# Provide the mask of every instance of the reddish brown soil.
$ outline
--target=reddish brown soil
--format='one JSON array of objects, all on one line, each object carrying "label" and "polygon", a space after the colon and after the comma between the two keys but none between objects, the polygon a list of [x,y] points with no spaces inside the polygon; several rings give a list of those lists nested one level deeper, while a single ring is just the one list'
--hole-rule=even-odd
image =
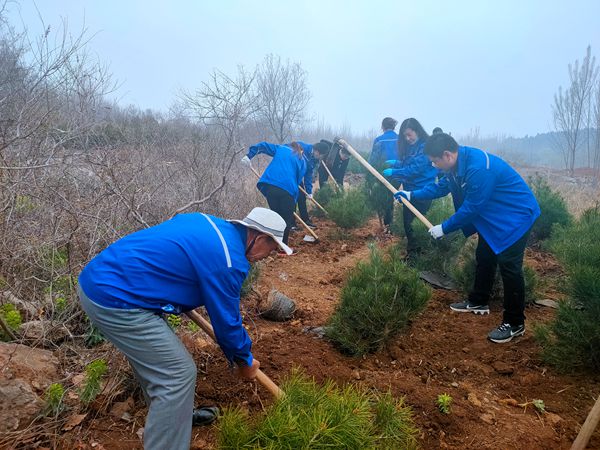
[{"label": "reddish brown soil", "polygon": [[[414,418],[421,431],[420,442],[422,448],[477,449],[568,449],[600,390],[599,378],[588,375],[566,376],[543,364],[540,358],[540,349],[533,336],[534,324],[550,320],[556,312],[551,308],[529,307],[526,312],[528,329],[524,337],[510,343],[501,345],[488,342],[485,335],[501,320],[501,305],[495,303],[489,316],[452,313],[447,304],[462,298],[455,292],[436,290],[426,309],[405,334],[400,335],[382,351],[364,358],[344,357],[327,341],[306,333],[304,328],[325,325],[338,300],[339,291],[350,268],[368,255],[367,241],[377,240],[384,246],[395,241],[381,235],[376,220],[357,231],[341,233],[322,220],[318,231],[322,242],[315,244],[302,243],[302,232],[293,237],[292,244],[300,251],[296,256],[271,258],[266,262],[256,289],[261,296],[252,293],[244,302],[249,333],[254,341],[254,352],[264,372],[278,383],[294,367],[300,367],[319,382],[329,378],[341,383],[357,383],[405,397],[414,410]],[[271,401],[269,393],[258,384],[240,382],[231,374],[218,350],[197,335],[183,339],[193,352],[200,367],[196,400],[198,404],[240,405],[257,414]],[[102,414],[84,424],[83,429],[63,435],[63,443],[80,448],[118,448],[141,448],[135,432],[143,422],[145,408],[137,395],[135,424],[114,420]],[[291,322],[275,323],[261,319],[256,312],[260,302],[273,287],[296,301],[299,310]],[[529,250],[526,257],[542,279],[556,280],[562,271],[550,255]],[[215,448],[216,427],[194,428],[193,448]],[[435,400],[440,393],[449,393],[453,399],[452,413],[446,416],[437,410]],[[537,414],[533,405],[517,406],[535,399],[544,400],[548,414]],[[555,298],[559,295],[552,283],[542,282],[542,297]],[[591,440],[589,448],[600,448],[600,432]]]}]

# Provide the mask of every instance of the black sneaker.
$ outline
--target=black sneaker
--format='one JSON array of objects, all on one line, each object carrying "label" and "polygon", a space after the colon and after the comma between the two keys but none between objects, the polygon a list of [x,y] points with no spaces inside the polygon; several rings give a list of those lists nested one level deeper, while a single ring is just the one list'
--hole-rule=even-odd
[{"label": "black sneaker", "polygon": [[497,328],[491,331],[488,335],[488,339],[496,343],[505,343],[511,341],[515,337],[521,336],[525,333],[525,328],[524,324],[518,325],[513,326],[507,323],[503,323]]},{"label": "black sneaker", "polygon": [[317,227],[318,226],[313,223],[309,221],[307,221],[305,222],[308,227],[312,229],[316,229]]},{"label": "black sneaker", "polygon": [[210,424],[214,422],[218,418],[219,414],[219,409],[215,406],[210,407],[204,407],[193,410],[193,426],[205,426]]},{"label": "black sneaker", "polygon": [[468,300],[464,302],[454,303],[450,305],[451,310],[458,312],[470,312],[482,315],[491,313],[488,305],[477,305],[470,303]]}]

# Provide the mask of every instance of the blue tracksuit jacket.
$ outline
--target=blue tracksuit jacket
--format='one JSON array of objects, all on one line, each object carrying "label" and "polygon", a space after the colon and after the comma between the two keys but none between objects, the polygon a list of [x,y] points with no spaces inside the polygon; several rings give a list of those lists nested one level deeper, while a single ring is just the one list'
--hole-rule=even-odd
[{"label": "blue tracksuit jacket", "polygon": [[79,277],[80,286],[88,297],[101,306],[113,308],[133,309],[138,308],[173,313],[185,312],[201,306],[206,306],[218,343],[229,361],[239,358],[252,365],[251,341],[243,326],[239,308],[241,287],[250,267],[245,255],[246,239],[246,228],[215,217],[198,213],[188,213],[179,215],[158,225],[138,231],[115,242],[99,254],[84,268]]},{"label": "blue tracksuit jacket", "polygon": [[250,147],[247,156],[251,159],[256,155],[262,153],[271,156],[272,160],[257,183],[258,189],[262,191],[265,184],[274,185],[286,191],[297,201],[299,191],[298,187],[306,173],[306,161],[302,158],[297,157],[291,148],[285,145],[278,145],[265,142],[261,142]]},{"label": "blue tracksuit jacket", "polygon": [[371,153],[368,160],[369,163],[375,165],[379,165],[388,160],[394,160],[398,159],[397,146],[398,134],[392,130],[388,130],[381,135],[377,137],[374,141]]},{"label": "blue tracksuit jacket", "polygon": [[433,166],[427,156],[423,152],[425,143],[422,139],[407,147],[407,152],[406,157],[402,160],[398,160],[398,163],[393,167],[391,179],[403,184],[404,190],[411,191],[422,188],[431,183],[435,182],[436,178],[438,174],[438,170]]},{"label": "blue tracksuit jacket", "polygon": [[512,245],[528,231],[540,214],[540,209],[534,195],[520,175],[509,165],[500,158],[475,148],[461,146],[458,150],[458,160],[454,171],[448,173],[437,182],[412,192],[411,199],[430,199],[442,197],[451,192],[456,212],[448,219],[441,224],[445,234],[461,229],[466,236],[478,232],[497,255]]}]

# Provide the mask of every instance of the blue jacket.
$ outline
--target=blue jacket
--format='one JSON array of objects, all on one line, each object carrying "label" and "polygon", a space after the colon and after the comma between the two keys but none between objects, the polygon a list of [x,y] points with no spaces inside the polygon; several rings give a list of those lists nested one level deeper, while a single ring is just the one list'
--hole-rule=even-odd
[{"label": "blue jacket", "polygon": [[425,144],[424,140],[418,140],[413,144],[408,146],[405,159],[398,160],[397,164],[393,167],[391,179],[403,184],[403,188],[410,191],[422,188],[429,184],[434,182],[438,174],[438,170],[433,166],[427,156],[422,152]]},{"label": "blue jacket", "polygon": [[458,150],[458,160],[454,171],[448,173],[436,183],[430,184],[424,188],[412,192],[411,199],[429,199],[442,197],[451,192],[456,212],[448,219],[441,224],[445,234],[462,229],[466,236],[478,232],[497,255],[512,245],[528,231],[540,214],[540,209],[534,195],[520,175],[509,165],[500,158],[475,148],[461,146]]},{"label": "blue jacket", "polygon": [[[306,169],[304,178],[303,183],[303,187],[308,194],[312,194],[313,190],[313,181],[314,169],[319,164],[319,160],[313,157],[313,145],[301,141],[297,141],[302,147],[304,151],[303,155],[306,165]],[[291,144],[285,144],[288,146]]]},{"label": "blue jacket", "polygon": [[101,306],[112,308],[131,309],[139,308],[176,314],[204,306],[208,312],[218,343],[229,360],[239,358],[252,365],[251,341],[243,326],[239,308],[241,287],[250,267],[245,255],[246,241],[246,228],[215,217],[198,213],[190,213],[179,215],[158,225],[130,234],[112,244],[98,255],[84,268],[79,277],[80,286],[88,297]]},{"label": "blue jacket", "polygon": [[298,187],[302,180],[306,172],[306,161],[302,158],[298,158],[290,146],[273,144],[265,142],[261,142],[250,147],[247,156],[251,159],[256,155],[262,153],[270,156],[273,158],[270,164],[266,168],[257,185],[258,189],[262,192],[266,184],[276,186],[286,191],[297,201],[299,191]]},{"label": "blue jacket", "polygon": [[392,130],[387,130],[381,135],[375,138],[370,156],[369,157],[368,162],[375,165],[381,164],[388,160],[394,160],[398,159],[397,146],[398,134]]}]

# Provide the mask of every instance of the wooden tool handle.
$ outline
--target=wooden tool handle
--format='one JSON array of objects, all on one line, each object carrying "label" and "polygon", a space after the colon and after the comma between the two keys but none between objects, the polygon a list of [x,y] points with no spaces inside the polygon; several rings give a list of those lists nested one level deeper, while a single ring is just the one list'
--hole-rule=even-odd
[{"label": "wooden tool handle", "polygon": [[[211,324],[200,314],[197,311],[193,310],[186,313],[190,319],[200,327],[204,331],[216,342],[216,337],[213,329]],[[277,398],[279,398],[283,395],[283,391],[263,372],[259,368],[257,373],[256,378],[271,394]]]},{"label": "wooden tool handle", "polygon": [[305,196],[311,200],[312,202],[326,214],[328,214],[327,212],[322,205],[319,204],[315,199],[311,197],[309,198],[308,195],[308,194],[302,186],[299,186],[299,188]]},{"label": "wooden tool handle", "polygon": [[[398,190],[365,160],[352,146],[342,139],[338,139],[338,142],[343,146],[374,176],[389,189],[392,193],[396,193]],[[428,230],[433,227],[433,226],[423,214],[419,211],[405,198],[401,197],[403,204],[408,207],[419,220],[426,226]]]},{"label": "wooden tool handle", "polygon": [[570,450],[584,450],[586,447],[600,420],[600,395],[599,395],[592,409],[588,415],[575,440]]},{"label": "wooden tool handle", "polygon": [[338,191],[342,189],[340,187],[339,185],[333,176],[330,170],[323,160],[321,160],[320,163],[325,169],[329,176],[332,180],[335,186]]}]

